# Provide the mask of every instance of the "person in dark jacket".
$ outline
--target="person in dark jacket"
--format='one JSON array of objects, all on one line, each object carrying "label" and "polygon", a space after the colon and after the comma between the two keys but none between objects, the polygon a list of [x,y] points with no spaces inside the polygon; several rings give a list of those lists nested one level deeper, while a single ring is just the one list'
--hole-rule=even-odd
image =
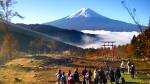
[{"label": "person in dark jacket", "polygon": [[85,76],[87,72],[86,67],[84,67],[84,69],[82,71],[82,75],[85,79]]},{"label": "person in dark jacket", "polygon": [[99,76],[100,84],[104,83],[105,73],[103,69],[103,67],[101,67],[99,71],[98,70]]},{"label": "person in dark jacket", "polygon": [[115,82],[114,72],[112,68],[111,67],[108,74],[110,81],[111,84],[113,83],[111,82]]},{"label": "person in dark jacket", "polygon": [[78,68],[76,68],[73,75],[73,78],[75,82],[75,84],[79,84],[79,77]]},{"label": "person in dark jacket", "polygon": [[67,84],[67,82],[65,72],[62,72],[61,80],[61,84]]},{"label": "person in dark jacket", "polygon": [[83,84],[86,84],[85,77],[85,76],[87,72],[87,70],[85,66],[84,69],[82,71],[83,80]]},{"label": "person in dark jacket", "polygon": [[121,68],[117,68],[115,72],[115,76],[114,74],[115,78],[115,83],[118,84],[119,84],[119,80],[121,76],[120,69]]},{"label": "person in dark jacket", "polygon": [[91,82],[92,79],[91,78],[93,74],[92,73],[90,69],[89,70],[86,74],[85,76],[86,84],[92,84],[92,80]]},{"label": "person in dark jacket", "polygon": [[135,67],[133,63],[130,67],[130,72],[132,80],[134,77],[135,71]]}]

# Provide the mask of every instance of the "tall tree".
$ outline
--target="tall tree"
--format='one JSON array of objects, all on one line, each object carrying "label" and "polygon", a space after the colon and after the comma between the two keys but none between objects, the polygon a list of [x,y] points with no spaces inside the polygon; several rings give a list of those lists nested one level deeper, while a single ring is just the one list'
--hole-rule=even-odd
[{"label": "tall tree", "polygon": [[17,41],[11,32],[10,30],[9,32],[9,24],[11,24],[11,19],[16,16],[20,18],[23,18],[20,14],[12,9],[13,7],[12,8],[13,4],[17,3],[13,0],[0,0],[0,22],[3,23],[4,30],[3,31],[3,39],[2,39],[3,41],[1,47],[1,55],[6,56],[6,58],[10,59],[12,55],[12,53],[16,52],[17,42]]}]

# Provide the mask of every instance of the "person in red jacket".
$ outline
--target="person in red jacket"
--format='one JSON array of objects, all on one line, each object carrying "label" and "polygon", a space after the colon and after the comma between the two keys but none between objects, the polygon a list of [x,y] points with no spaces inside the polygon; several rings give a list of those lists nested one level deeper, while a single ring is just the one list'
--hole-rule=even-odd
[{"label": "person in red jacket", "polygon": [[67,84],[75,84],[75,82],[73,78],[73,74],[72,74],[68,77]]},{"label": "person in red jacket", "polygon": [[71,74],[71,70],[69,70],[67,74],[68,78]]}]

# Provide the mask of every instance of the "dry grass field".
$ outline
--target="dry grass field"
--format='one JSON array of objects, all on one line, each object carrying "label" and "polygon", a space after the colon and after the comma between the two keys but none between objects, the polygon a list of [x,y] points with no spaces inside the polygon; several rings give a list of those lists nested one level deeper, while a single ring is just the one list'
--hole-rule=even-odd
[{"label": "dry grass field", "polygon": [[[30,56],[22,58],[19,58],[8,62],[0,67],[0,84],[55,84],[56,81],[55,74],[59,68],[63,71],[67,73],[68,70],[70,70],[74,71],[75,67],[79,69],[79,73],[81,74],[81,71],[84,67],[85,65],[89,70],[89,68],[93,70],[96,67],[104,66],[104,64],[102,60],[91,59],[91,58],[86,57],[86,59],[82,57],[79,58],[75,57],[70,58],[62,56],[55,57],[55,56],[48,55],[46,56]],[[140,61],[134,61],[136,68],[136,77],[135,79],[131,79],[129,75],[127,74],[124,75],[128,83],[126,84],[134,84],[147,83],[150,81],[150,77],[148,73],[150,73],[150,65],[148,62]],[[107,61],[109,65],[110,66],[114,68],[120,66],[120,61]],[[80,80],[82,80],[82,76],[80,76]]]}]

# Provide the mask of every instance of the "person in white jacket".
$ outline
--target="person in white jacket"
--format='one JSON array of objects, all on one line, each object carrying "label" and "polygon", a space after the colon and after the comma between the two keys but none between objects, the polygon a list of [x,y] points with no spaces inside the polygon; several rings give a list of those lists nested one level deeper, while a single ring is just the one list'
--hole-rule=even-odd
[{"label": "person in white jacket", "polygon": [[128,74],[130,74],[130,68],[131,64],[130,60],[128,60],[127,65],[128,70]]},{"label": "person in white jacket", "polygon": [[94,79],[94,84],[98,84],[99,74],[98,72],[98,68],[96,68],[93,73]]},{"label": "person in white jacket", "polygon": [[120,67],[123,74],[125,69],[124,61],[122,61]]}]

